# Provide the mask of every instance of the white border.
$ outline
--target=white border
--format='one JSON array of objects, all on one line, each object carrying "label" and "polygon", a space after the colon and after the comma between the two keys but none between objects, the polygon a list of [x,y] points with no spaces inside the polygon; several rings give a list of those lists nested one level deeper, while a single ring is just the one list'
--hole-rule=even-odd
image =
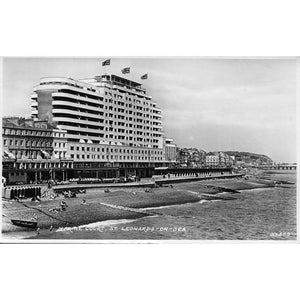
[{"label": "white border", "polygon": [[[63,56],[151,55],[242,56],[272,55],[295,56],[300,54],[299,29],[300,25],[298,1],[266,1],[262,0],[242,1],[154,1],[75,1],[58,1],[44,2],[29,0],[0,2],[1,56]],[[211,245],[180,245],[56,245],[0,245],[1,267],[1,297],[12,299],[31,299],[37,296],[52,300],[57,298],[74,299],[87,299],[97,297],[105,299],[199,299],[295,299],[299,291],[297,277],[300,267],[299,245],[266,244],[254,245],[218,244]],[[128,38],[132,31],[135,38]],[[121,28],[124,34],[116,34]]]}]

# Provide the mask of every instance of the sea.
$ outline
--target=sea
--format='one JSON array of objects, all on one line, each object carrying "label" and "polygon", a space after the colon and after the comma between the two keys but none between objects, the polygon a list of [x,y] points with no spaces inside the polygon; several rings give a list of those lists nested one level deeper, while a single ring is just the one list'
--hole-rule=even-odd
[{"label": "sea", "polygon": [[48,239],[102,240],[198,240],[297,240],[296,189],[296,173],[288,172],[281,172],[272,174],[265,174],[266,178],[274,180],[282,180],[294,183],[280,185],[276,187],[261,188],[241,191],[234,195],[235,200],[200,201],[196,203],[191,203],[146,209],[148,213],[153,211],[153,215],[133,220],[115,220],[89,224],[78,227],[58,229],[55,233],[49,234]]}]

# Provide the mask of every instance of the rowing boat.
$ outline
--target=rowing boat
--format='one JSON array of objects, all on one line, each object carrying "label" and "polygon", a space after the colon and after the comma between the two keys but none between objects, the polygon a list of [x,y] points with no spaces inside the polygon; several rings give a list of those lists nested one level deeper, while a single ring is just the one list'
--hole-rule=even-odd
[{"label": "rowing boat", "polygon": [[22,227],[32,228],[36,228],[38,223],[35,221],[17,220],[19,219],[11,219],[11,221],[14,225]]}]

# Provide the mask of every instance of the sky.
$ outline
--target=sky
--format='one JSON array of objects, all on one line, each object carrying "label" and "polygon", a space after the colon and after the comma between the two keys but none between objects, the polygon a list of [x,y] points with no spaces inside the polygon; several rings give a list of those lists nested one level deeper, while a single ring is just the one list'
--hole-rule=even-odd
[{"label": "sky", "polygon": [[[38,84],[40,77],[56,76],[69,77],[76,79],[91,77],[105,73],[110,73],[122,76],[121,69],[125,67],[131,67],[131,73],[123,76],[129,79],[142,82],[148,93],[163,111],[164,131],[167,137],[172,137],[179,147],[194,147],[208,151],[245,151],[268,155],[277,162],[296,162],[297,109],[297,58],[233,58],[161,57],[112,57],[110,66],[102,67],[101,62],[110,57],[48,58],[3,58],[3,91],[2,116],[30,116],[30,97],[33,87]],[[139,77],[148,72],[148,79],[141,81]]]}]

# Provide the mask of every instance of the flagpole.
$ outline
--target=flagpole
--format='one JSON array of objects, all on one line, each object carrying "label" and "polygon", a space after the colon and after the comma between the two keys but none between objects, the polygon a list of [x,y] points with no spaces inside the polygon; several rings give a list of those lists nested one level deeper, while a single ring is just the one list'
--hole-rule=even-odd
[{"label": "flagpole", "polygon": [[[105,75],[109,75],[107,73],[107,65],[106,63],[104,67],[105,69]],[[109,65],[110,67],[110,64]]]},{"label": "flagpole", "polygon": [[104,66],[104,75],[107,75],[106,63]]},{"label": "flagpole", "polygon": [[107,71],[106,66],[109,65],[110,65],[110,60],[112,59],[108,59],[102,62],[102,67],[104,67],[104,75],[107,75]]}]

